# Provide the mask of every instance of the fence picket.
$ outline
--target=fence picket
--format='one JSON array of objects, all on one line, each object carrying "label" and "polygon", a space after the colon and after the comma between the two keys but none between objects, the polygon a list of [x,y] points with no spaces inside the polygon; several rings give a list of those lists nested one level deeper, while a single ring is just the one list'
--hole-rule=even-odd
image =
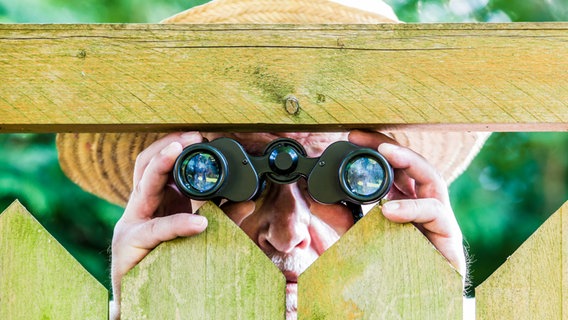
[{"label": "fence picket", "polygon": [[206,231],[196,236],[162,243],[124,277],[122,287],[122,308],[121,319],[284,319],[285,309],[285,277],[248,236],[217,207],[209,202],[200,209],[200,213],[208,218],[209,223]]},{"label": "fence picket", "polygon": [[0,319],[108,319],[108,291],[79,264],[38,222],[19,202],[17,200],[0,215]]},{"label": "fence picket", "polygon": [[299,295],[298,299],[299,319],[462,319],[462,280],[460,276],[417,229],[409,224],[402,225],[390,222],[383,217],[380,208],[376,207],[353,227],[333,246],[329,249],[305,272],[299,277]]},{"label": "fence picket", "polygon": [[568,201],[555,213],[498,269],[476,289],[477,313],[479,319],[568,319]]}]

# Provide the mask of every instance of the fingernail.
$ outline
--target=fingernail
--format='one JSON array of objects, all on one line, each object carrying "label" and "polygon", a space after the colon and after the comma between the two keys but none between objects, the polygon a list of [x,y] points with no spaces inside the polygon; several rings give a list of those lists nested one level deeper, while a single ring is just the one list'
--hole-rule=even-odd
[{"label": "fingernail", "polygon": [[195,214],[191,214],[190,217],[192,223],[199,227],[206,227],[208,223],[208,221],[206,217]]},{"label": "fingernail", "polygon": [[389,152],[397,150],[400,147],[394,144],[388,143],[383,143],[378,147],[381,149],[383,149],[383,151],[387,151]]},{"label": "fingernail", "polygon": [[202,138],[200,134],[196,131],[192,131],[190,132],[186,132],[182,134],[180,136],[184,142],[191,143],[197,143],[202,141]]},{"label": "fingernail", "polygon": [[181,135],[182,138],[191,138],[195,136],[195,135],[199,133],[196,131],[191,131],[187,132],[183,132]]},{"label": "fingernail", "polygon": [[400,203],[397,201],[389,201],[384,204],[383,205],[383,210],[390,211],[390,212],[395,211],[400,208]]}]

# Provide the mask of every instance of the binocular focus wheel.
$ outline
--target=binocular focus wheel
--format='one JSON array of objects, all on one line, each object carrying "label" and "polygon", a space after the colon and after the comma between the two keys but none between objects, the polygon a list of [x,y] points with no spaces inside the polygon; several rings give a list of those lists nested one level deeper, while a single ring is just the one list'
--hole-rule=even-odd
[{"label": "binocular focus wheel", "polygon": [[265,154],[268,154],[268,163],[272,172],[268,174],[271,179],[279,183],[290,183],[299,179],[301,175],[295,172],[298,166],[299,158],[306,155],[306,152],[302,145],[293,140],[285,138],[272,141],[265,149]]}]

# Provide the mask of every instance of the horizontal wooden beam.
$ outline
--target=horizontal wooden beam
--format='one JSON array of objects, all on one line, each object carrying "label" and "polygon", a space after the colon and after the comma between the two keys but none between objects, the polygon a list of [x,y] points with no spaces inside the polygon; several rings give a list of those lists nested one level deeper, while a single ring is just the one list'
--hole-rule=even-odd
[{"label": "horizontal wooden beam", "polygon": [[260,131],[291,130],[343,130],[351,128],[380,128],[422,129],[426,125],[438,130],[543,130],[568,131],[568,23],[532,24],[411,24],[389,25],[56,25],[0,25],[0,132],[15,132],[171,130],[183,129]]}]

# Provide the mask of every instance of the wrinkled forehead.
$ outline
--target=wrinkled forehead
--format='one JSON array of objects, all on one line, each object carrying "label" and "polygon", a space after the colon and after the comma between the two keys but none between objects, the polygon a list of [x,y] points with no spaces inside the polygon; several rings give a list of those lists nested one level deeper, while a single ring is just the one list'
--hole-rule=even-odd
[{"label": "wrinkled forehead", "polygon": [[247,152],[253,155],[261,155],[266,145],[272,141],[279,138],[291,138],[299,142],[306,150],[308,156],[313,157],[320,156],[323,151],[332,143],[338,141],[347,140],[348,132],[319,132],[315,133],[309,132],[298,132],[294,133],[288,132],[283,132],[279,133],[202,133],[204,137],[211,141],[220,137],[226,137],[234,139],[241,143]]}]

